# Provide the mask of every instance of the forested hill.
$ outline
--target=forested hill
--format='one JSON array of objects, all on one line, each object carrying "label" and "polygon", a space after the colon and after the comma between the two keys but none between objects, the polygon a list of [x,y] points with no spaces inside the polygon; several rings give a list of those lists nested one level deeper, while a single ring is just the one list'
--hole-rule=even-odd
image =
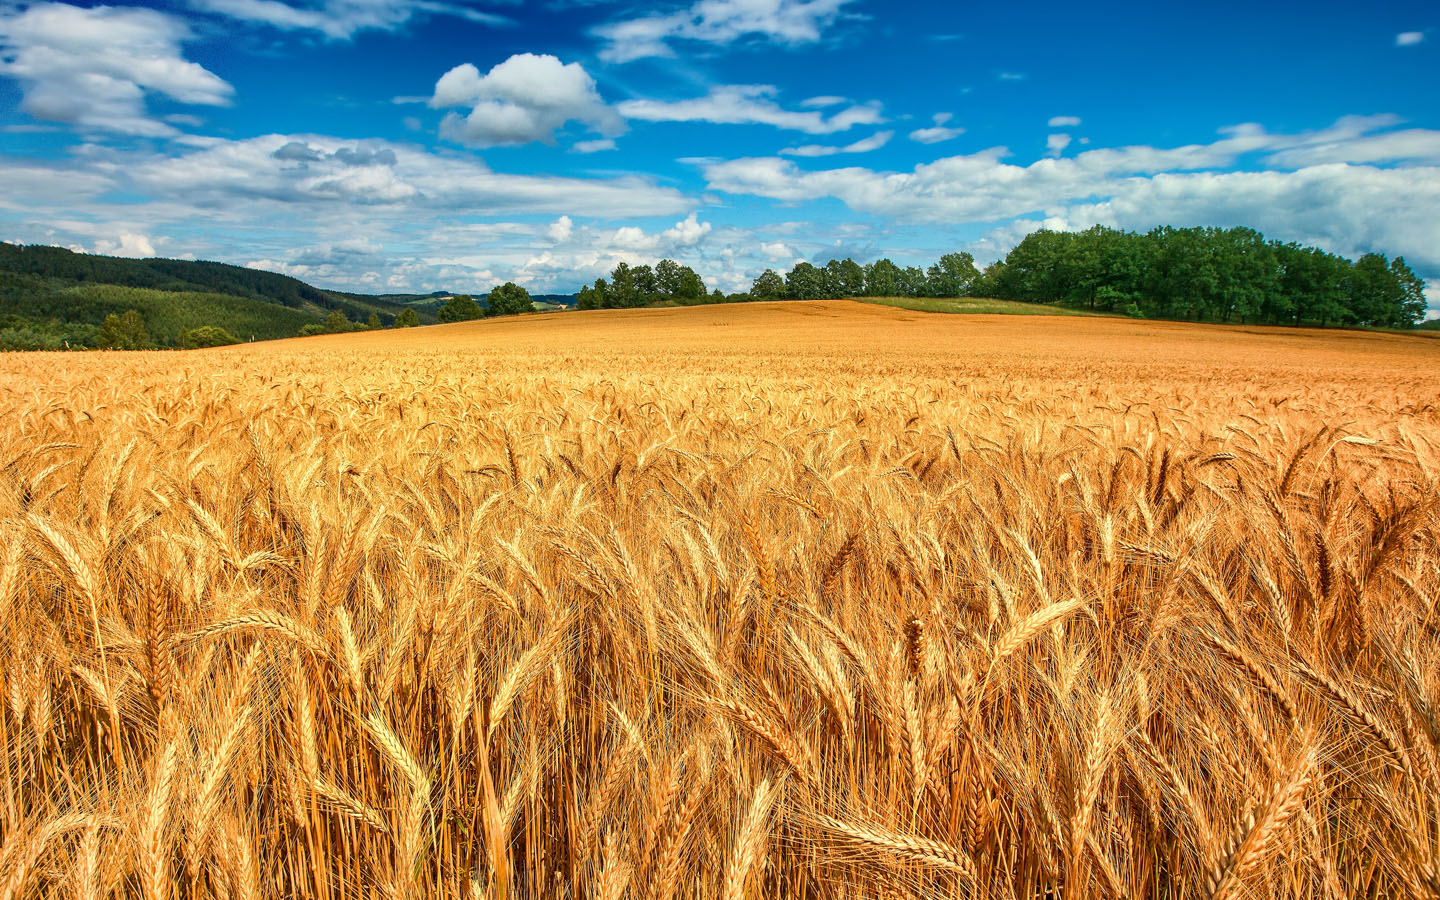
[{"label": "forested hill", "polygon": [[435,322],[433,295],[366,295],[327,291],[285,275],[215,262],[165,259],[130,259],[74,252],[56,247],[0,243],[0,349],[55,349],[94,345],[107,317],[135,310],[151,344],[180,347],[196,329],[209,328],[237,340],[293,337],[306,327],[338,322],[337,313],[347,322],[389,325],[408,309],[421,322]]},{"label": "forested hill", "polygon": [[335,295],[285,275],[216,262],[154,258],[144,259],[121,258],[74,252],[60,247],[0,243],[0,270],[80,283],[104,284],[182,292],[201,292],[253,298],[298,309],[308,306],[330,309],[337,306]]}]

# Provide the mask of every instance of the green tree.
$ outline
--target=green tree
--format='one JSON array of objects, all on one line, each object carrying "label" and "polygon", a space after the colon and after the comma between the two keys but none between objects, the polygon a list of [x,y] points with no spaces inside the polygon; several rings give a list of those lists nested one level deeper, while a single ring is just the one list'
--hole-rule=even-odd
[{"label": "green tree", "polygon": [[931,297],[959,297],[967,295],[980,276],[972,255],[967,252],[944,254],[926,273],[926,291]]},{"label": "green tree", "polygon": [[921,297],[926,295],[927,281],[925,271],[918,267],[912,266],[901,269],[899,285],[901,295],[911,297]]},{"label": "green tree", "polygon": [[642,296],[636,283],[635,272],[628,264],[622,261],[612,270],[610,288],[606,293],[607,307],[614,308],[632,308],[642,304]]},{"label": "green tree", "polygon": [[439,311],[436,316],[440,323],[449,323],[479,319],[484,315],[480,307],[470,295],[460,294],[451,297]]},{"label": "green tree", "polygon": [[900,295],[902,274],[899,267],[888,259],[880,259],[865,267],[865,284],[864,295],[871,297],[891,297]]},{"label": "green tree", "polygon": [[128,309],[122,314],[110,314],[105,317],[95,340],[99,347],[120,350],[139,350],[149,346],[149,339],[144,322],[138,311],[134,309]]},{"label": "green tree", "polygon": [[1427,299],[1425,295],[1425,282],[1408,265],[1402,256],[1397,256],[1389,265],[1400,289],[1398,310],[1392,324],[1401,327],[1413,327],[1424,320],[1427,308]]},{"label": "green tree", "polygon": [[186,330],[181,333],[180,344],[182,348],[193,349],[215,347],[236,344],[241,341],[224,329],[216,326],[205,325]]},{"label": "green tree", "polygon": [[683,273],[682,268],[677,262],[667,258],[656,264],[654,272],[656,292],[670,298],[678,298]]},{"label": "green tree", "polygon": [[371,312],[367,320],[367,327],[371,329],[378,329],[382,327],[381,319],[376,311],[371,311]]},{"label": "green tree", "polygon": [[324,322],[324,327],[327,333],[341,333],[353,330],[353,325],[342,310],[335,310],[328,314]]},{"label": "green tree", "polygon": [[826,296],[826,281],[823,271],[810,263],[802,261],[796,264],[787,275],[785,279],[785,296],[792,300],[810,300],[821,299]]},{"label": "green tree", "polygon": [[397,315],[394,323],[395,327],[402,328],[415,327],[419,325],[418,313],[412,308],[407,307]]},{"label": "green tree", "polygon": [[834,298],[856,297],[863,295],[865,287],[865,269],[849,257],[842,260],[830,260],[826,265],[825,270],[827,293]]},{"label": "green tree", "polygon": [[784,299],[786,292],[786,281],[772,269],[766,269],[761,275],[754,280],[750,294],[755,300],[763,301]]},{"label": "green tree", "polygon": [[527,290],[511,281],[492,289],[487,298],[486,316],[510,315],[536,311],[533,302]]},{"label": "green tree", "polygon": [[692,305],[704,302],[706,295],[706,287],[701,276],[689,267],[685,266],[681,268],[678,282],[673,292],[673,297],[682,304]]}]

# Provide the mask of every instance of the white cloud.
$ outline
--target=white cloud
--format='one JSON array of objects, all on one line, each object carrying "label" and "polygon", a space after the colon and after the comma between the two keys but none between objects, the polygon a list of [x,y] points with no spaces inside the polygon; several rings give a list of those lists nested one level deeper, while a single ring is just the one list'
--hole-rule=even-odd
[{"label": "white cloud", "polygon": [[1398,33],[1395,38],[1395,45],[1400,47],[1418,45],[1424,41],[1426,33],[1418,31],[1404,32]]},{"label": "white cloud", "polygon": [[487,214],[508,213],[610,216],[665,215],[688,210],[694,203],[675,190],[636,176],[597,178],[507,174],[494,171],[477,160],[433,154],[413,146],[382,141],[351,141],[316,135],[267,135],[238,141],[211,139],[204,146],[176,154],[119,154],[95,161],[96,168],[111,174],[121,189],[141,192],[170,202],[240,214],[250,205],[301,205],[359,208],[389,208],[399,215],[419,209]]},{"label": "white cloud", "polygon": [[95,242],[93,252],[100,254],[124,257],[141,258],[153,257],[157,254],[151,239],[143,234],[124,232],[111,239],[100,239]]},{"label": "white cloud", "polygon": [[23,96],[21,107],[35,118],[72,124],[88,129],[158,137],[178,135],[174,126],[147,115],[146,94],[162,94],[184,104],[227,105],[234,89],[206,68],[184,59],[179,46],[192,35],[182,21],[153,10],[127,7],[82,8],[62,3],[45,3],[32,6],[17,14],[0,17],[0,73],[20,80]]},{"label": "white cloud", "polygon": [[560,244],[568,241],[573,233],[573,221],[568,215],[562,215],[547,228],[546,235],[550,240]]},{"label": "white cloud", "polygon": [[766,257],[772,260],[793,260],[799,257],[794,249],[783,241],[760,242],[760,250]]},{"label": "white cloud", "polygon": [[718,124],[761,124],[813,134],[827,134],[843,131],[858,125],[880,124],[883,120],[878,103],[852,105],[826,118],[820,110],[788,111],[771,99],[779,90],[772,85],[720,85],[712,88],[706,96],[687,100],[667,101],[640,99],[627,100],[618,104],[617,109],[625,118],[648,121],[683,122],[700,121]]},{"label": "white cloud", "polygon": [[800,105],[805,108],[827,108],[833,106],[844,104],[849,102],[848,98],[842,96],[830,95],[822,95],[809,98],[802,101]]},{"label": "white cloud", "polygon": [[744,38],[757,38],[773,43],[792,46],[818,42],[823,29],[833,23],[852,0],[699,0],[691,6],[674,12],[609,23],[595,28],[595,34],[606,42],[600,51],[600,58],[612,62],[624,62],[647,57],[666,57],[676,55],[669,43],[678,39],[718,45],[730,45]]},{"label": "white cloud", "polygon": [[[1376,163],[1384,153],[1412,152],[1398,145],[1384,151],[1379,136],[1362,133],[1368,125],[1342,119],[1320,144],[1336,161],[1302,167],[1294,171],[1219,172],[1245,154],[1316,145],[1316,135],[1270,135],[1255,125],[1230,128],[1213,144],[1166,148],[1140,146],[1091,150],[1066,159],[1044,158],[1025,166],[1006,163],[1004,147],[940,159],[903,173],[853,167],[808,172],[781,158],[755,158],[703,163],[710,190],[767,197],[789,203],[834,197],[856,211],[907,223],[977,223],[1032,216],[1038,212],[1065,218],[1071,224],[1099,222],[1124,227],[1148,227],[1158,224],[1249,224],[1280,238],[1309,241],[1344,254],[1373,249],[1402,254],[1427,272],[1440,271],[1440,165],[1381,168],[1344,159],[1348,155]],[[1356,133],[1348,143],[1334,136],[1345,127]]]},{"label": "white cloud", "polygon": [[576,152],[584,154],[607,151],[616,150],[617,146],[614,139],[606,138],[575,142],[571,149]]},{"label": "white cloud", "polygon": [[882,131],[868,137],[843,146],[821,145],[813,144],[779,150],[781,155],[804,157],[821,157],[839,154],[871,152],[885,146],[893,136],[894,131]]},{"label": "white cloud", "polygon": [[333,40],[348,40],[363,29],[391,30],[401,27],[417,16],[446,15],[492,25],[504,25],[510,22],[507,18],[475,9],[465,3],[449,3],[436,0],[327,0],[299,5],[277,0],[191,0],[191,5],[197,9],[285,30],[318,31]]},{"label": "white cloud", "polygon": [[565,64],[552,55],[524,53],[511,56],[482,76],[476,67],[468,63],[455,67],[440,78],[429,104],[435,108],[473,107],[466,117],[451,112],[441,124],[442,137],[477,147],[553,141],[555,132],[570,121],[578,121],[603,134],[612,135],[624,129],[622,119],[601,99],[593,79],[578,62]]},{"label": "white cloud", "polygon": [[698,215],[692,212],[686,219],[679,222],[661,234],[661,241],[676,247],[687,247],[694,246],[712,230],[711,223],[698,221]]},{"label": "white cloud", "polygon": [[1054,157],[1059,157],[1070,143],[1072,139],[1069,134],[1061,133],[1053,133],[1047,136],[1046,147],[1047,155]]},{"label": "white cloud", "polygon": [[1047,127],[1054,128],[1076,127],[1081,124],[1081,118],[1072,116],[1054,116],[1048,120]]},{"label": "white cloud", "polygon": [[953,118],[953,114],[946,112],[934,114],[933,118],[934,126],[925,128],[917,129],[909,133],[909,138],[914,141],[925,144],[933,144],[951,140],[966,132],[963,127],[953,127],[946,125]]}]

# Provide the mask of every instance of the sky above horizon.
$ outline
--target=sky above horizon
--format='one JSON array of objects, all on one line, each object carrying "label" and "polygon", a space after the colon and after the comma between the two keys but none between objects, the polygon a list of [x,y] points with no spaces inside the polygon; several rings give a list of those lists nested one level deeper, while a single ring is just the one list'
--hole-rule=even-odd
[{"label": "sky above horizon", "polygon": [[1298,12],[1275,4],[1028,4],[1024,9],[876,0],[696,0],[641,4],[588,0],[178,0],[143,5],[0,1],[0,239],[121,255],[211,259],[287,273],[323,287],[370,292],[482,291],[511,279],[536,292],[572,292],[616,265],[676,258],[726,292],[743,289],[763,270],[846,256],[922,265],[958,249],[989,263],[1037,228],[1242,225],[1351,256],[1372,250],[1403,256],[1427,282],[1430,307],[1440,308],[1440,15],[1435,3],[1313,4]]}]

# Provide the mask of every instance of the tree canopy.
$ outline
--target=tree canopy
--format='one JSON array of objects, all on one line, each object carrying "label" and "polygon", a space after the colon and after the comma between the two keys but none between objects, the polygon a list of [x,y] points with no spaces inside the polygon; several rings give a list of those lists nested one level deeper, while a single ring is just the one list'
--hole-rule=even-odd
[{"label": "tree canopy", "polygon": [[612,270],[610,279],[599,278],[590,286],[582,287],[577,297],[577,308],[582,309],[632,308],[670,303],[682,305],[693,305],[714,302],[713,295],[708,292],[703,280],[694,270],[669,259],[663,259],[652,268],[648,265],[632,266],[622,261]]},{"label": "tree canopy", "polygon": [[526,289],[511,282],[507,282],[492,289],[487,296],[486,316],[509,315],[535,311],[533,301]]},{"label": "tree canopy", "polygon": [[483,317],[484,312],[471,296],[466,294],[458,294],[451,297],[437,313],[437,320],[442,323],[449,323],[479,319]]},{"label": "tree canopy", "polygon": [[804,300],[855,297],[947,297],[980,296],[1025,302],[1067,305],[1143,317],[1231,322],[1413,328],[1425,315],[1424,283],[1402,259],[1371,252],[1354,261],[1317,248],[1268,240],[1252,228],[1158,228],[1143,234],[1096,226],[1082,232],[1037,231],[1027,236],[1003,259],[980,271],[970,253],[948,253],[928,268],[903,267],[884,257],[863,266],[850,259],[831,260],[823,267],[799,261],[784,277],[769,268],[754,280],[748,300]]}]

